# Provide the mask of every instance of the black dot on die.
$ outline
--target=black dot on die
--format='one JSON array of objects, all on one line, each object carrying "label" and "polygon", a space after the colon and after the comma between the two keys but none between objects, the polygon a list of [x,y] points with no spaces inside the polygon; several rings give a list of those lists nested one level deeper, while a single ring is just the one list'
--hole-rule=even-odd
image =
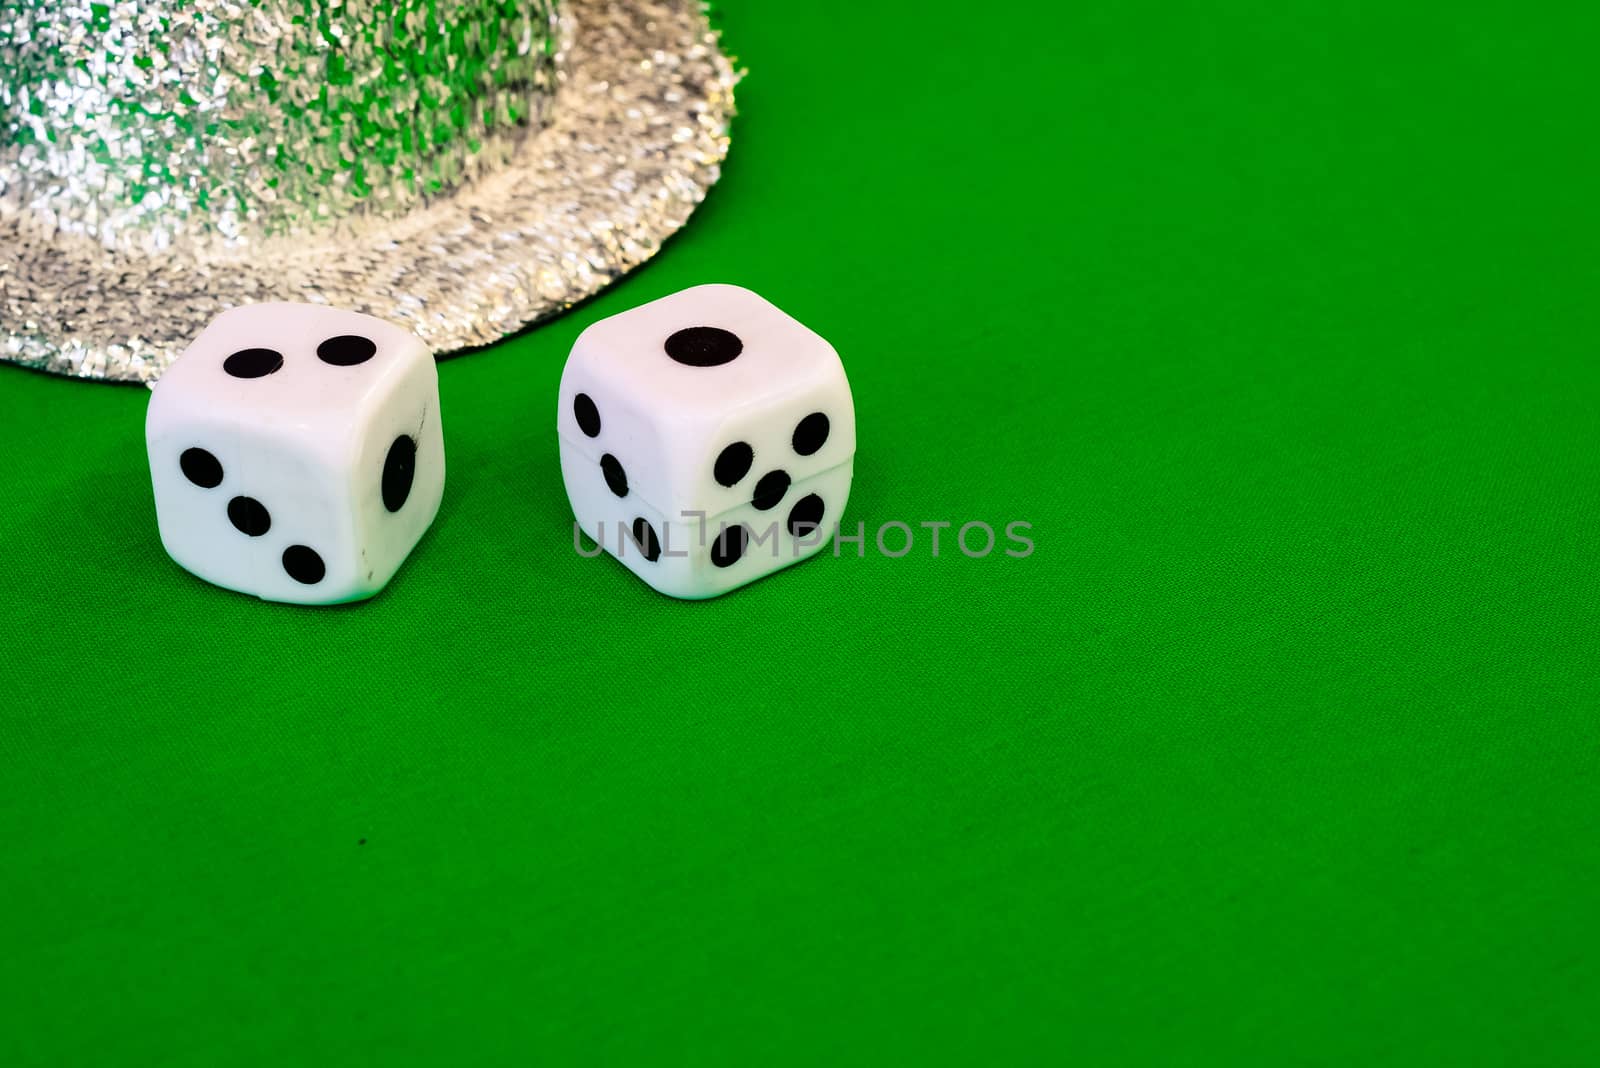
[{"label": "black dot on die", "polygon": [[586,393],[579,393],[574,397],[573,406],[574,414],[580,430],[587,436],[591,438],[597,437],[601,429],[601,419],[597,407],[592,399]]},{"label": "black dot on die", "polygon": [[669,357],[678,363],[694,367],[714,367],[730,362],[741,354],[743,347],[742,341],[732,332],[716,327],[698,326],[680,330],[669,336],[664,344],[664,349]]},{"label": "black dot on die", "polygon": [[326,571],[323,560],[315,550],[303,545],[292,545],[286,549],[282,555],[282,564],[287,574],[296,581],[306,585],[314,585],[322,580]]},{"label": "black dot on die", "polygon": [[318,346],[317,353],[320,360],[331,365],[340,366],[350,366],[362,363],[370,359],[376,352],[376,345],[371,339],[358,335],[340,335],[325,340]]},{"label": "black dot on die", "polygon": [[608,453],[602,456],[600,463],[603,475],[607,485],[618,498],[626,497],[628,490],[627,476],[620,462],[612,455]]},{"label": "black dot on die", "polygon": [[790,476],[782,470],[774,470],[761,477],[755,487],[752,503],[756,509],[765,511],[771,509],[781,502],[790,484]]},{"label": "black dot on die", "polygon": [[402,435],[393,440],[386,457],[381,480],[381,494],[384,506],[391,513],[399,511],[406,501],[411,490],[415,473],[416,443],[410,436]]},{"label": "black dot on die", "polygon": [[719,484],[725,487],[732,487],[745,477],[753,462],[753,449],[746,443],[741,441],[730,444],[721,451],[714,464],[714,477]]},{"label": "black dot on die", "polygon": [[710,560],[717,568],[726,568],[737,562],[745,552],[748,540],[748,531],[744,525],[725,527],[711,545]]},{"label": "black dot on die", "polygon": [[222,482],[224,474],[221,464],[213,454],[202,448],[192,447],[183,451],[180,457],[180,467],[184,475],[191,483],[202,488],[214,488]]},{"label": "black dot on die", "polygon": [[809,456],[818,451],[827,440],[830,426],[828,417],[820,412],[814,412],[803,418],[796,427],[792,440],[793,449],[800,455]]},{"label": "black dot on die", "polygon": [[230,521],[237,530],[251,537],[258,537],[267,533],[271,526],[271,519],[268,511],[257,499],[247,496],[235,496],[227,504],[227,514]]},{"label": "black dot on die", "polygon": [[787,519],[787,529],[790,535],[797,538],[808,537],[820,527],[825,510],[822,498],[816,494],[809,494],[798,501],[791,509]]},{"label": "black dot on die", "polygon": [[661,552],[660,543],[652,526],[642,517],[637,517],[632,524],[632,532],[634,541],[640,548],[647,561],[654,562],[659,559]]},{"label": "black dot on die", "polygon": [[279,351],[263,348],[248,348],[233,353],[224,360],[223,369],[230,376],[243,379],[251,379],[263,377],[281,369],[285,360]]}]

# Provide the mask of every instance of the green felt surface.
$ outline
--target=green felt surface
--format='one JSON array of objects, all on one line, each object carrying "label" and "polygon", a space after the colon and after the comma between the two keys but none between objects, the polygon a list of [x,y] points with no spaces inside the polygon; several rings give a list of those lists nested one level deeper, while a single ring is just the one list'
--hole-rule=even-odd
[{"label": "green felt surface", "polygon": [[[207,588],[163,557],[141,447],[145,394],[0,368],[0,580],[5,636],[0,685],[0,1064],[577,1063],[1594,1064],[1600,1057],[1597,594],[1600,448],[1592,19],[1549,9],[1435,4],[929,5],[781,5],[729,0],[718,17],[749,70],[726,175],[692,225],[650,267],[551,326],[440,369],[450,480],[439,522],[386,593],[358,608],[304,611]],[[861,443],[848,521],[1032,522],[1030,558],[938,556],[820,558],[712,603],[663,600],[612,562],[573,555],[551,410],[564,354],[587,323],[682,287],[717,279],[756,288],[837,344],[853,380]]]}]

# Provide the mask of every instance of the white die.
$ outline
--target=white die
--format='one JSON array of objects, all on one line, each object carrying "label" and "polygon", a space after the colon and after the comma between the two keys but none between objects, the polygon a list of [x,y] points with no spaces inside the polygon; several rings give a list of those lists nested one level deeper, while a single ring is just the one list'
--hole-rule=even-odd
[{"label": "white die", "polygon": [[855,447],[855,417],[849,385],[838,355],[825,340],[750,290],[730,285],[701,285],[595,323],[578,338],[563,370],[557,424],[563,479],[580,528],[653,588],[678,598],[710,598],[805,558],[832,542],[832,533],[849,497]]},{"label": "white die", "polygon": [[176,563],[209,582],[270,600],[322,604],[364,599],[382,589],[429,526],[439,507],[445,474],[436,367],[426,347],[408,331],[373,317],[317,305],[278,303],[237,307],[218,316],[156,383],[147,412],[146,439],[161,540]]}]

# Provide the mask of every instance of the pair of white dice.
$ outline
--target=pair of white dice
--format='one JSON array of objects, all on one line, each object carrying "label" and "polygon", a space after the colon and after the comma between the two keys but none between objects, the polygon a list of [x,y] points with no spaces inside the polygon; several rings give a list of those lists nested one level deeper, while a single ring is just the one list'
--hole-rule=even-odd
[{"label": "pair of white dice", "polygon": [[[270,600],[327,604],[371,597],[394,574],[434,518],[442,495],[445,466],[435,365],[425,347],[405,330],[374,318],[315,305],[272,304],[237,308],[221,315],[164,375],[152,395],[145,431],[162,542],[177,563],[208,581]],[[561,467],[579,527],[652,587],[678,598],[712,597],[813,554],[825,544],[849,493],[855,445],[853,402],[839,357],[824,340],[758,296],[736,286],[711,285],[687,290],[599,322],[580,335],[562,375],[558,416]]]}]

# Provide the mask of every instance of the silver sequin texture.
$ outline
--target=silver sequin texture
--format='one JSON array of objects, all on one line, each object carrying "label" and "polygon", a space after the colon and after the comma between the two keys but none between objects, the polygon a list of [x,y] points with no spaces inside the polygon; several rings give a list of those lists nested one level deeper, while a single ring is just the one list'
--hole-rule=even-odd
[{"label": "silver sequin texture", "polygon": [[735,75],[694,0],[568,0],[557,12],[549,0],[256,0],[153,0],[100,4],[52,0],[0,0],[0,359],[85,378],[152,381],[214,315],[228,307],[266,300],[310,300],[373,314],[405,325],[441,354],[488,343],[569,307],[650,257],[702,199],[726,154]]}]

